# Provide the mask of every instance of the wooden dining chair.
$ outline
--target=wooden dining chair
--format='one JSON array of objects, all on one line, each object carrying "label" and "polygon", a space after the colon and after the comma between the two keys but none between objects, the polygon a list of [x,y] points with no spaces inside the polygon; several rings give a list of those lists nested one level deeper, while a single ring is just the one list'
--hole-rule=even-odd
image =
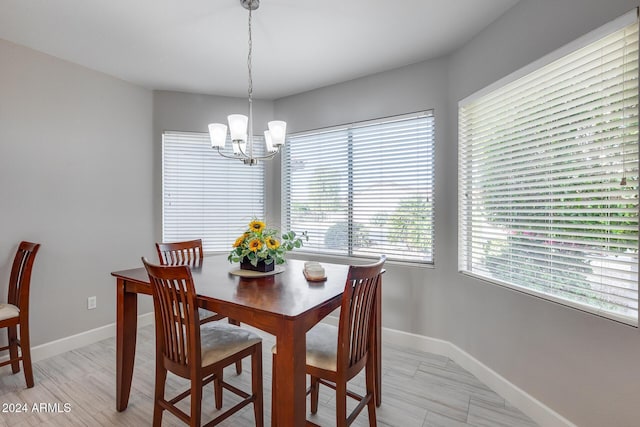
[{"label": "wooden dining chair", "polygon": [[[347,427],[353,422],[364,407],[368,407],[369,426],[376,427],[375,400],[375,371],[374,352],[372,340],[374,329],[374,315],[376,308],[376,294],[386,257],[382,255],[376,263],[362,266],[350,266],[342,299],[338,328],[321,322],[308,331],[306,335],[306,372],[310,375],[311,385],[307,392],[311,397],[311,413],[316,414],[318,407],[319,385],[324,384],[336,390],[336,427]],[[347,383],[364,368],[366,372],[366,395],[361,396],[347,389]],[[347,417],[347,396],[360,401],[355,409]],[[273,402],[277,399],[274,391],[272,398],[272,423],[277,426],[277,416]],[[272,348],[274,369],[272,375],[273,383],[276,384],[275,359],[277,355],[277,346]]]},{"label": "wooden dining chair", "polygon": [[[149,276],[153,295],[156,331],[156,371],[154,401],[153,426],[161,426],[163,410],[167,410],[183,421],[191,426],[200,426],[201,418],[202,388],[206,384],[214,382],[216,409],[222,409],[222,391],[226,389],[240,396],[242,400],[206,424],[210,427],[221,422],[247,405],[253,403],[256,426],[263,427],[262,345],[261,338],[252,332],[231,324],[216,322],[201,325],[198,317],[196,295],[190,266],[173,266],[151,265],[144,257],[142,260]],[[225,382],[223,376],[223,369],[247,356],[251,356],[252,370],[252,390],[250,394]],[[165,400],[165,385],[168,372],[190,380],[191,385],[190,389],[169,400]],[[190,395],[190,416],[178,408],[175,404]]]},{"label": "wooden dining chair", "polygon": [[1,362],[0,366],[11,364],[13,374],[20,371],[19,361],[22,361],[27,388],[32,388],[34,384],[30,351],[29,318],[29,295],[32,267],[40,244],[22,241],[19,246],[15,255],[10,275],[8,290],[8,299],[6,304],[0,304],[0,328],[7,328],[8,340],[7,346],[1,347],[0,351],[9,350],[9,359]]},{"label": "wooden dining chair", "polygon": [[203,257],[203,248],[201,239],[197,239],[195,240],[167,243],[156,243],[156,247],[159,259],[161,265],[188,265],[192,267],[198,267],[202,265]]},{"label": "wooden dining chair", "polygon": [[[167,243],[156,243],[156,248],[158,255],[159,261],[161,265],[187,265],[191,267],[201,267],[203,260],[203,248],[201,239]],[[200,308],[198,311],[201,324],[209,322],[221,320],[227,317],[226,316]],[[238,361],[236,365],[236,370],[237,374],[242,374],[242,362]],[[233,319],[229,319],[229,323],[240,326],[239,322]]]}]

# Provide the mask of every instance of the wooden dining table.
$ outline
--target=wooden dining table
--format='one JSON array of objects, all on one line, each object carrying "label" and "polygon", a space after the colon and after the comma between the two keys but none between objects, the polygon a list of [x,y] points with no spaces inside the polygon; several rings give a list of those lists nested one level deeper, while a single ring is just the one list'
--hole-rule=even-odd
[{"label": "wooden dining table", "polygon": [[[278,348],[274,369],[287,374],[278,375],[274,395],[279,425],[287,427],[304,426],[306,409],[306,380],[305,376],[306,332],[333,311],[340,306],[348,271],[348,265],[323,263],[327,279],[321,282],[308,282],[303,275],[304,261],[288,260],[282,272],[268,276],[246,278],[235,275],[229,272],[238,266],[228,263],[226,255],[205,256],[202,266],[191,268],[199,304],[203,308],[219,313],[274,335]],[[117,300],[116,339],[116,409],[121,412],[127,408],[134,366],[137,326],[137,294],[151,295],[150,283],[145,269],[141,267],[110,273],[116,278]],[[376,405],[381,404],[381,292],[378,286],[375,320],[376,327],[372,329],[376,375]]]}]

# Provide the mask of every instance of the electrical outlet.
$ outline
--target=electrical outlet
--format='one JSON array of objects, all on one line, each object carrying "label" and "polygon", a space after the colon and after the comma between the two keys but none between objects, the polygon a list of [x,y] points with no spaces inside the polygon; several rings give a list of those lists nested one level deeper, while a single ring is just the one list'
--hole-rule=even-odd
[{"label": "electrical outlet", "polygon": [[87,298],[87,309],[95,309],[97,305],[97,301],[96,296],[92,296]]}]

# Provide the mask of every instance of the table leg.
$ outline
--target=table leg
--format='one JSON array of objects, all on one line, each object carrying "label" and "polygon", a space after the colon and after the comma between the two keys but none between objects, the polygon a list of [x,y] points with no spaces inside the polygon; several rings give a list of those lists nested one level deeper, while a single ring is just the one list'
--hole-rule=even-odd
[{"label": "table leg", "polygon": [[117,278],[117,307],[116,330],[116,407],[118,411],[124,411],[127,407],[129,398],[132,379],[135,355],[137,327],[137,294],[132,292],[125,292],[126,283],[125,279]]},{"label": "table leg", "polygon": [[381,323],[382,310],[381,291],[382,279],[380,276],[378,280],[378,285],[376,289],[375,302],[376,308],[374,312],[375,320],[374,343],[374,350],[375,382],[375,398],[376,406],[380,407],[382,400],[382,380],[381,382],[382,373],[381,364],[382,366],[381,342]]},{"label": "table leg", "polygon": [[277,339],[277,352],[274,369],[277,369],[276,384],[271,385],[276,389],[272,399],[276,399],[274,407],[277,412],[278,427],[293,427],[305,425],[306,405],[306,379],[305,375],[306,359],[306,337],[304,329],[300,327],[300,322],[283,320]]}]

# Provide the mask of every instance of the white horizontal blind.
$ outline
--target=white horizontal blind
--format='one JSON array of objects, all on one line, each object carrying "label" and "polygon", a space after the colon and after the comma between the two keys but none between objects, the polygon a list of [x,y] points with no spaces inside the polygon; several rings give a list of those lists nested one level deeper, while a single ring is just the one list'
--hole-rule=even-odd
[{"label": "white horizontal blind", "polygon": [[282,224],[286,230],[307,231],[309,239],[300,250],[307,251],[314,251],[344,255],[348,253],[348,242],[349,164],[349,135],[347,129],[337,129],[332,131],[289,137],[282,158]]},{"label": "white horizontal blind", "polygon": [[303,250],[336,255],[374,257],[383,253],[390,259],[428,263],[433,262],[433,181],[434,119],[430,112],[352,125],[347,127],[296,135],[289,137],[283,158],[283,224],[295,231],[307,231],[309,236]]},{"label": "white horizontal blind", "polygon": [[638,22],[611,33],[498,89],[460,105],[459,112],[459,270],[627,323],[637,324],[638,312]]},{"label": "white horizontal blind", "polygon": [[[264,169],[263,162],[253,166],[244,165],[240,160],[225,159],[211,148],[208,133],[176,132],[163,132],[163,157],[162,161],[163,185],[163,241],[170,242],[202,238],[204,251],[230,251],[234,240],[246,229],[251,218],[264,218]],[[254,147],[255,151],[259,153],[263,145],[262,140],[257,140]],[[227,147],[231,144],[228,139]]]}]

